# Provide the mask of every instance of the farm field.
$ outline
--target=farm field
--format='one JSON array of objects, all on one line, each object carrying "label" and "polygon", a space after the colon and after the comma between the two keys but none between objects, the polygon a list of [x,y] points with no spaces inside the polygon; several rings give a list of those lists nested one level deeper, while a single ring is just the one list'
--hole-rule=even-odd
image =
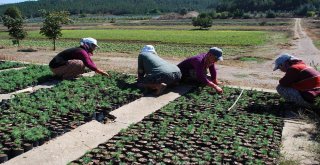
[{"label": "farm field", "polygon": [[[240,94],[242,90],[224,87],[225,93],[221,95],[217,95],[207,88],[197,86],[193,91],[173,101],[153,114],[146,117],[140,122],[122,131],[111,139],[101,144],[69,164],[106,164],[110,162],[117,164],[121,162],[129,164],[133,162],[145,163],[233,164],[239,163],[248,164],[280,164],[281,133],[284,125],[284,111],[293,107],[284,103],[277,94],[273,94],[254,91],[245,91],[233,109],[228,110]],[[195,30],[189,23],[181,21],[171,27],[172,21],[135,20],[129,21],[117,20],[115,24],[101,23],[90,25],[90,21],[67,26],[63,32],[63,37],[57,41],[58,51],[52,52],[52,42],[38,34],[39,24],[29,25],[29,37],[22,41],[20,48],[16,48],[8,37],[7,32],[0,31],[0,58],[30,61],[48,64],[54,54],[66,48],[78,46],[80,37],[96,37],[101,47],[93,57],[95,62],[104,69],[106,65],[115,66],[121,64],[130,66],[128,73],[136,73],[135,63],[124,61],[136,58],[142,46],[148,44],[154,45],[160,56],[170,60],[180,61],[185,58],[206,51],[213,46],[223,47],[225,61],[219,63],[218,74],[225,85],[237,85],[239,79],[248,86],[256,85],[263,88],[274,89],[281,73],[271,72],[273,59],[279,52],[296,50],[291,42],[292,32],[292,19],[277,20],[217,20],[216,26],[207,31]],[[12,153],[15,148],[41,144],[78,127],[93,119],[101,121],[108,120],[108,113],[143,96],[141,91],[135,87],[130,85],[135,81],[135,77],[112,72],[112,79],[99,76],[89,78],[85,77],[74,81],[63,81],[51,89],[43,89],[31,94],[21,94],[10,100],[6,100],[1,103],[1,114],[0,121],[4,121],[7,126],[11,127],[0,136],[2,147],[0,153],[5,153],[9,159],[19,154]],[[27,140],[29,132],[42,134],[37,137],[38,142]],[[11,90],[2,90],[6,93],[19,89],[11,86]],[[113,58],[121,60],[117,63],[113,62]],[[46,68],[40,70],[50,74]],[[36,81],[28,84],[34,85],[40,82]],[[8,144],[4,144],[4,139],[9,140]],[[27,151],[31,148],[24,148],[23,152]],[[10,81],[18,81],[15,77]],[[16,122],[14,116],[19,116]],[[40,100],[44,104],[37,104]],[[27,78],[33,80],[38,78]]]},{"label": "farm field", "polygon": [[[57,41],[57,45],[58,49],[62,49],[77,46],[79,38],[89,36],[97,38],[101,47],[97,52],[119,52],[129,54],[137,54],[143,45],[152,44],[156,46],[159,54],[165,57],[169,57],[184,58],[198,53],[207,51],[208,47],[216,46],[224,48],[226,59],[229,57],[232,59],[244,54],[247,55],[254,50],[265,49],[265,47],[276,47],[281,43],[286,43],[290,35],[287,26],[292,24],[291,19],[281,20],[279,24],[268,19],[266,25],[261,26],[252,20],[246,20],[250,23],[245,23],[245,21],[235,20],[220,20],[213,26],[213,30],[205,31],[200,31],[189,25],[167,25],[173,22],[161,21],[158,26],[146,23],[146,25],[120,25],[99,25],[90,27],[78,25],[70,25],[71,29],[63,31],[63,37]],[[50,48],[53,44],[38,33],[39,31],[31,30],[27,39],[20,42],[23,47],[30,47],[35,49],[40,48]],[[0,40],[1,45],[11,48],[12,43],[8,39],[8,33],[1,31],[0,36],[5,39]],[[35,25],[40,29],[39,25]]]}]

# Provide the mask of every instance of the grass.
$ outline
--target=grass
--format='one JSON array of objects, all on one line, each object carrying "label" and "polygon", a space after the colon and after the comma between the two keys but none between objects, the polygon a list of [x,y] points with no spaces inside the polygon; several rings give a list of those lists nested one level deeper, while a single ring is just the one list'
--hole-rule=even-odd
[{"label": "grass", "polygon": [[256,62],[260,63],[266,60],[267,60],[267,59],[259,57],[247,56],[243,57],[240,57],[238,60],[246,62]]},{"label": "grass", "polygon": [[316,40],[313,42],[315,46],[319,49],[320,49],[320,40]]},{"label": "grass", "polygon": [[244,78],[249,76],[246,74],[233,74],[234,77],[239,78]]},{"label": "grass", "polygon": [[282,160],[280,161],[280,165],[299,165],[300,163],[298,161],[294,160],[290,160],[284,159],[286,160]]},{"label": "grass", "polygon": [[[251,53],[265,47],[274,46],[280,42],[285,42],[287,37],[285,32],[277,32],[267,31],[264,29],[256,31],[247,31],[253,29],[245,29],[246,26],[242,26],[243,30],[236,28],[239,27],[235,25],[229,26],[238,29],[236,30],[212,30],[206,31],[190,30],[192,26],[180,25],[182,26],[137,26],[133,27],[129,26],[118,26],[118,28],[125,28],[123,29],[112,29],[116,26],[104,26],[109,29],[103,29],[79,30],[79,26],[75,27],[77,30],[63,30],[63,35],[62,39],[57,40],[57,50],[78,46],[79,44],[79,38],[91,36],[98,39],[98,43],[102,48],[96,52],[111,52],[124,53],[129,55],[133,54],[136,55],[144,45],[151,44],[155,46],[160,56],[167,57],[189,57],[201,53],[206,52],[210,47],[214,46],[221,47],[224,51],[225,60],[232,56],[236,56],[251,55]],[[32,47],[34,49],[41,48],[51,49],[53,46],[52,42],[38,33],[40,32],[36,30],[34,31],[28,31],[28,36],[26,39],[21,41],[21,46],[24,48]],[[12,47],[12,43],[7,32],[0,31],[0,46]],[[87,27],[92,28],[99,26]]]},{"label": "grass", "polygon": [[[133,41],[153,42],[170,43],[176,44],[213,45],[221,45],[244,46],[251,46],[262,45],[267,42],[269,37],[273,33],[262,31],[200,31],[196,30],[192,31],[188,30],[145,30],[127,29],[123,30],[109,29],[107,30],[62,30],[64,40],[65,39],[76,39],[90,36],[99,40]],[[28,34],[29,38],[46,38],[38,33],[39,31],[29,31]]]},{"label": "grass", "polygon": [[[154,45],[159,55],[163,57],[189,57],[200,53],[207,52],[211,46],[205,45],[190,45],[168,44],[157,43],[152,45]],[[101,48],[96,51],[99,52],[114,52],[130,54],[136,56],[137,56],[141,48],[145,45],[151,43],[143,42],[136,42],[138,43],[132,42],[111,42],[99,41],[98,43]],[[32,49],[45,48],[53,48],[53,43],[49,40],[35,39],[37,40],[25,40],[21,41],[21,47],[32,47]],[[236,55],[243,54],[248,47],[244,46],[223,46],[224,53],[224,57]],[[75,47],[79,45],[79,41],[74,39],[75,40],[58,40],[56,44],[58,50],[67,49],[65,48]],[[0,40],[0,45],[8,47],[12,46],[11,40],[7,39]],[[255,49],[252,45],[250,49]]]}]

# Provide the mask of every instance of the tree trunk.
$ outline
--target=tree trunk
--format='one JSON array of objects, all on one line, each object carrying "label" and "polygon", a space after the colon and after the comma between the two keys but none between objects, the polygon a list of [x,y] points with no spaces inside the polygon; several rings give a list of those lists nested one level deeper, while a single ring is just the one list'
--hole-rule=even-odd
[{"label": "tree trunk", "polygon": [[56,49],[56,40],[55,39],[53,40],[54,48],[53,50],[55,51]]}]

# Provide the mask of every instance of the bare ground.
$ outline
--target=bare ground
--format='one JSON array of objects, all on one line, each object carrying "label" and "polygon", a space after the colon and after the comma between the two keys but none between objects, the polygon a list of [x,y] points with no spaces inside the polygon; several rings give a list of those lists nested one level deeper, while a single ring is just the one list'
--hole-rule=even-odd
[{"label": "bare ground", "polygon": [[[233,65],[230,65],[231,61],[218,64],[218,78],[226,85],[243,86],[270,89],[275,89],[278,83],[278,81],[284,74],[278,71],[273,72],[273,60],[269,60],[263,63],[250,62],[240,66],[238,62]],[[320,164],[319,162],[315,160],[316,155],[311,151],[310,147],[318,145],[310,139],[310,131],[306,132],[305,130],[314,130],[314,125],[302,123],[294,123],[287,123],[283,135],[283,147],[281,152],[285,155],[284,159],[299,161],[299,164]],[[300,19],[295,19],[294,33],[294,37],[291,43],[284,45],[280,48],[270,48],[269,52],[254,52],[257,54],[265,53],[266,54],[277,54],[287,52],[292,54],[308,63],[314,62],[319,64],[320,60],[320,51],[315,47],[303,28],[302,28]],[[105,70],[114,70],[127,73],[136,73],[137,67],[137,58],[133,58],[136,55],[119,53],[98,53],[94,55],[93,59],[98,66]],[[35,52],[18,52],[16,48],[0,48],[0,59],[30,62],[47,64],[60,50],[55,51],[43,50],[39,50]],[[166,59],[176,64],[180,62],[183,59],[174,59],[168,58]],[[227,65],[223,63],[229,63]]]}]

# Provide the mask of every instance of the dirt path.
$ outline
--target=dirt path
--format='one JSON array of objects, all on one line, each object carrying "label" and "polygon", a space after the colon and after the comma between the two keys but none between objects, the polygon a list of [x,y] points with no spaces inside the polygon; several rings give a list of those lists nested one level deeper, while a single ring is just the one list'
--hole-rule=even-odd
[{"label": "dirt path", "polygon": [[[319,145],[318,143],[312,140],[312,136],[315,130],[315,124],[309,124],[304,121],[299,120],[301,121],[295,122],[300,119],[297,117],[293,117],[293,119],[285,120],[285,124],[282,135],[282,147],[281,152],[283,156],[283,159],[288,160],[292,160],[300,164],[306,165],[313,164],[320,164],[319,160],[317,160],[316,155],[314,151]],[[295,19],[294,34],[294,40],[293,42],[294,46],[289,50],[283,50],[283,52],[288,52],[301,59],[307,63],[316,62],[320,62],[320,53],[318,49],[314,46],[312,41],[310,37],[306,34],[305,30],[301,27],[301,18]]]},{"label": "dirt path", "polygon": [[306,31],[302,28],[301,24],[301,20],[300,18],[296,18],[295,21],[294,35],[294,39],[293,43],[295,46],[290,50],[288,52],[293,54],[295,56],[302,59],[303,60],[307,63],[309,64],[313,61],[317,63],[319,63],[320,61],[320,51],[315,47],[311,38],[307,35]]}]

